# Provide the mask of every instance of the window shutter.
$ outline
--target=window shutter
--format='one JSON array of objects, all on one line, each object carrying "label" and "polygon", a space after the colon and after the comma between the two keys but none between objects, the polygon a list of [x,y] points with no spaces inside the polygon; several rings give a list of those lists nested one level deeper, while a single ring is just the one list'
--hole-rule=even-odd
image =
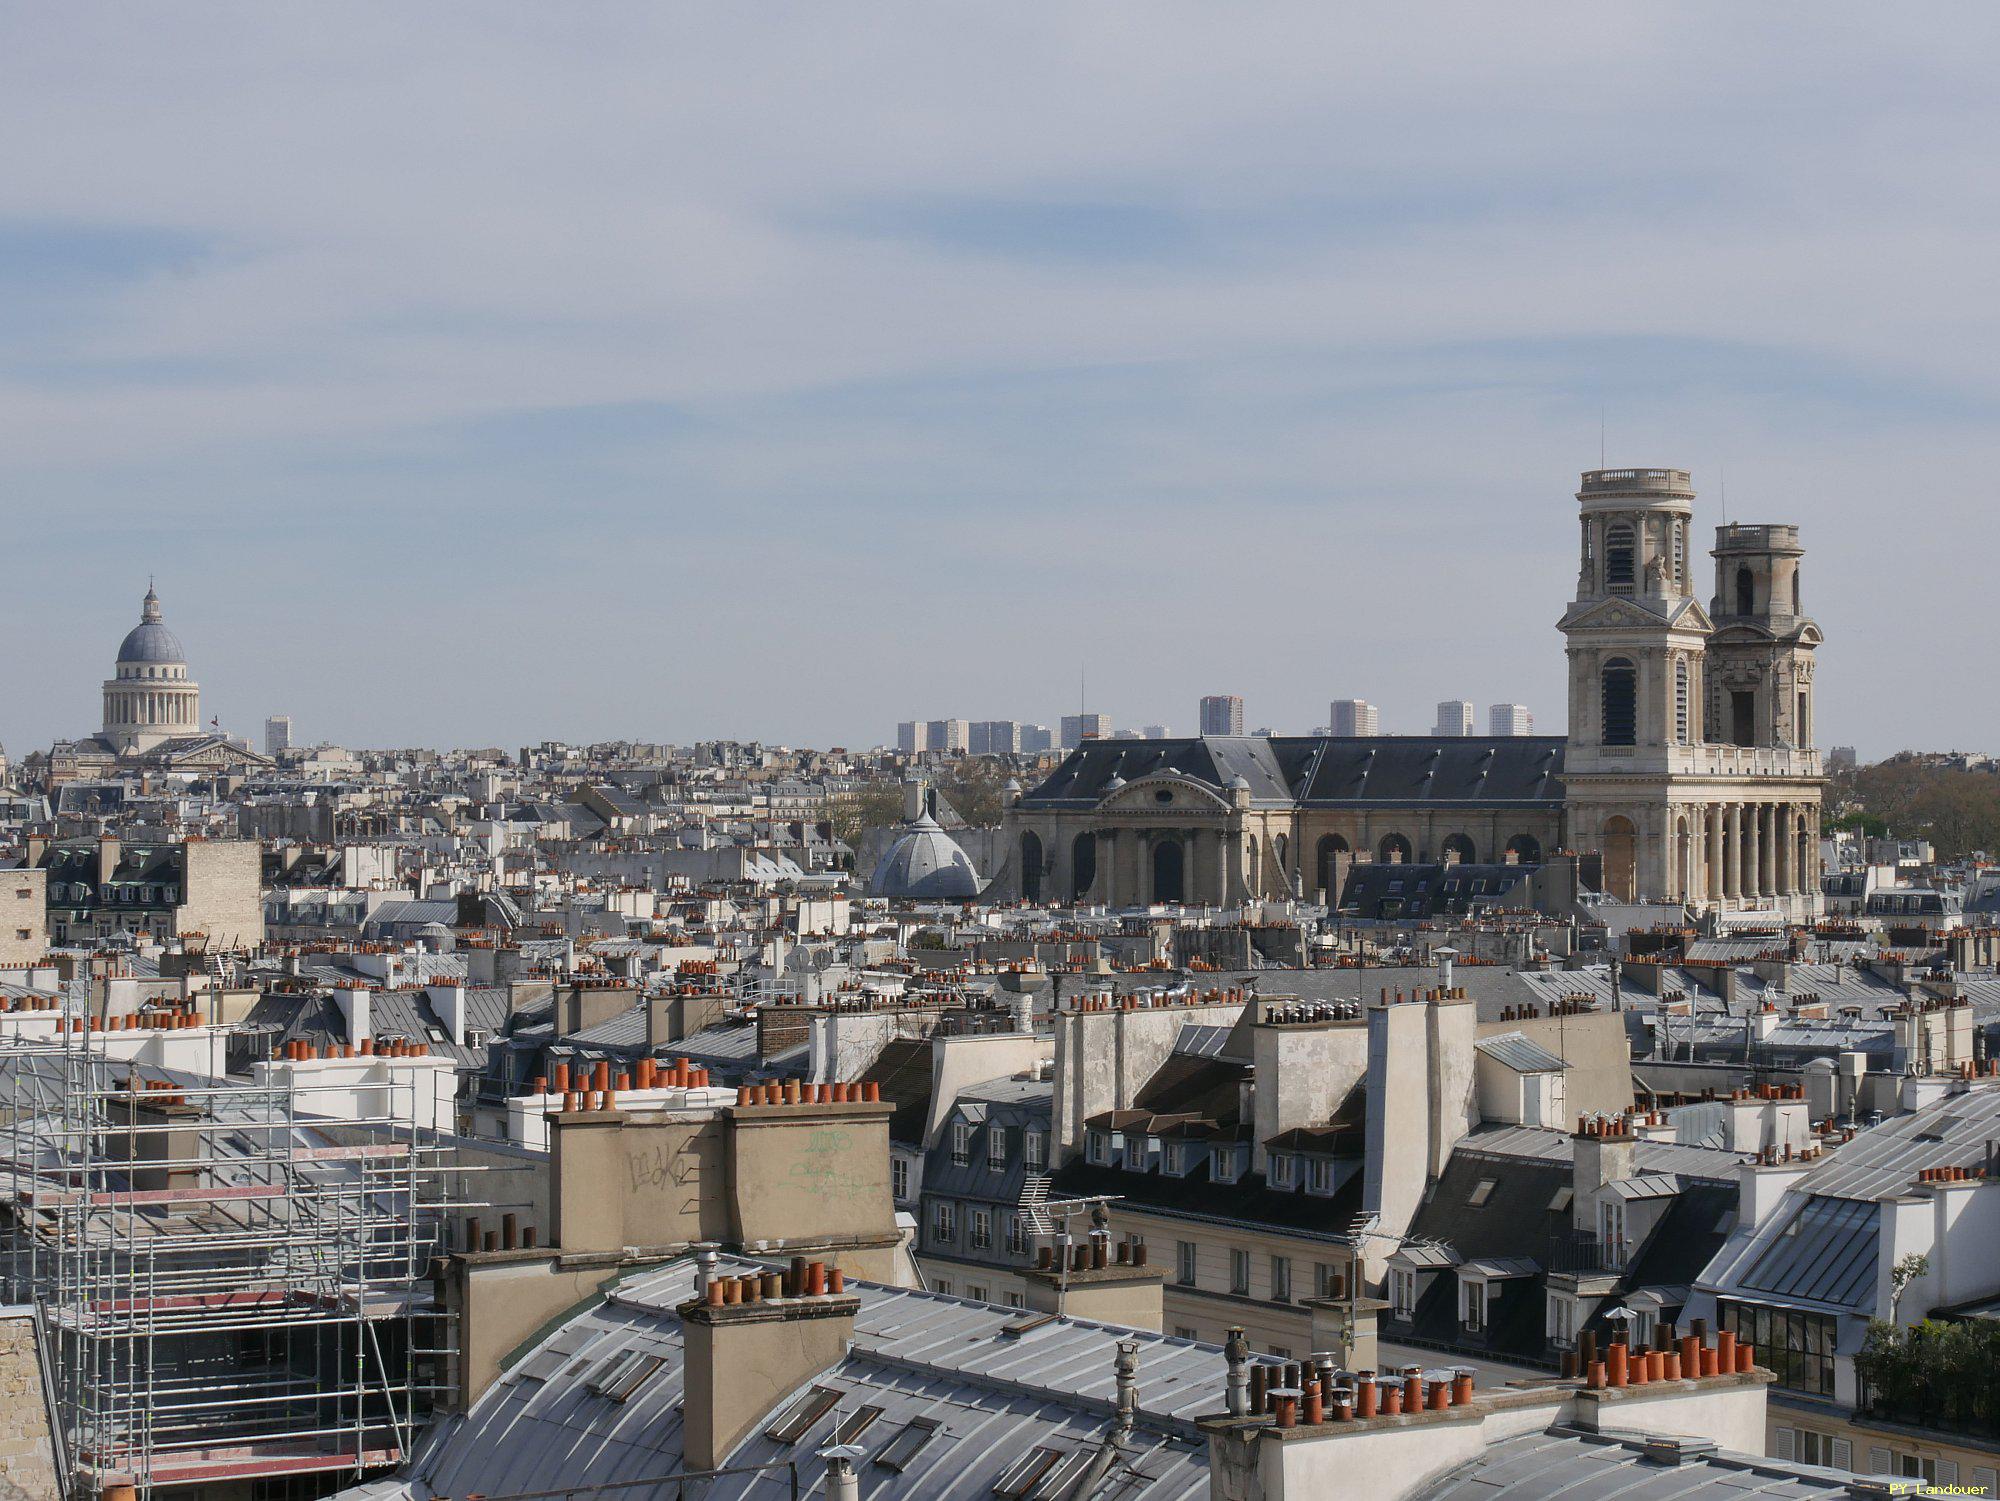
[{"label": "window shutter", "polygon": [[1936,1483],[1945,1486],[1954,1486],[1957,1482],[1957,1466],[1954,1460],[1941,1459],[1937,1462],[1936,1473]]},{"label": "window shutter", "polygon": [[1796,1441],[1796,1431],[1790,1428],[1780,1426],[1775,1429],[1774,1438],[1774,1457],[1780,1460],[1791,1461],[1795,1457]]},{"label": "window shutter", "polygon": [[1869,1458],[1869,1472],[1875,1474],[1894,1474],[1890,1449],[1871,1446],[1868,1452]]},{"label": "window shutter", "polygon": [[1974,1489],[1990,1497],[2000,1490],[2000,1472],[1991,1467],[1974,1467],[1971,1472],[1971,1478]]},{"label": "window shutter", "polygon": [[1852,1471],[1852,1441],[1834,1438],[1831,1442],[1831,1468],[1848,1471]]}]

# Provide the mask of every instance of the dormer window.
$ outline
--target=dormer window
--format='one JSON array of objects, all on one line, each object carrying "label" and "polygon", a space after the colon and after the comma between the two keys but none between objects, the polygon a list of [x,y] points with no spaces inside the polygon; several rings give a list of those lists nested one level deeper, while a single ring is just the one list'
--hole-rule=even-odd
[{"label": "dormer window", "polygon": [[1247,1150],[1239,1145],[1229,1145],[1216,1148],[1213,1159],[1213,1175],[1216,1181],[1222,1183],[1236,1183],[1247,1168]]},{"label": "dormer window", "polygon": [[1163,1171],[1168,1177],[1184,1177],[1188,1171],[1190,1159],[1190,1149],[1186,1142],[1177,1141],[1166,1144],[1163,1155]]},{"label": "dormer window", "polygon": [[1413,1318],[1416,1296],[1416,1273],[1410,1268],[1392,1267],[1389,1276],[1390,1298],[1393,1316],[1403,1321]]},{"label": "dormer window", "polygon": [[953,1122],[951,1153],[954,1165],[963,1166],[970,1164],[971,1157],[972,1126],[964,1121]]},{"label": "dormer window", "polygon": [[1336,1176],[1334,1161],[1323,1158],[1309,1158],[1308,1191],[1314,1195],[1330,1196],[1335,1192]]},{"label": "dormer window", "polygon": [[1106,1166],[1111,1164],[1113,1156],[1113,1134],[1100,1129],[1092,1129],[1087,1134],[1087,1158],[1093,1165]]},{"label": "dormer window", "polygon": [[1269,1177],[1271,1186],[1275,1189],[1288,1190],[1295,1188],[1297,1181],[1297,1158],[1290,1154],[1273,1154],[1270,1159]]}]

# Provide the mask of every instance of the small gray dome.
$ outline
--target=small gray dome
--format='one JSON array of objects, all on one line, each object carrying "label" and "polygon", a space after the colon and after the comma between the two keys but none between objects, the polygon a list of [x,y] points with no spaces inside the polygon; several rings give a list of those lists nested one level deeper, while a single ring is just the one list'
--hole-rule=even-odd
[{"label": "small gray dome", "polygon": [[1250,790],[1250,782],[1239,772],[1237,775],[1233,776],[1227,785],[1230,790]]},{"label": "small gray dome", "polygon": [[120,664],[150,664],[185,665],[185,656],[181,643],[171,630],[164,625],[159,600],[150,586],[142,607],[142,622],[128,633],[121,644],[116,661]]},{"label": "small gray dome", "polygon": [[983,883],[968,855],[926,812],[905,827],[878,863],[870,882],[871,895],[904,899],[962,901],[977,897]]}]

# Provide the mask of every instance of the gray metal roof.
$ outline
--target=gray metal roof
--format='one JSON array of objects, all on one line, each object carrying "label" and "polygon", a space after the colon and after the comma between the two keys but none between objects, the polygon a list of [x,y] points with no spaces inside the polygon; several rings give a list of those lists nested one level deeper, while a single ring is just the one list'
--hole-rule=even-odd
[{"label": "gray metal roof", "polygon": [[[839,1403],[789,1444],[766,1437],[762,1423],[727,1459],[734,1466],[796,1459],[808,1487],[824,1473],[817,1457],[841,1417],[866,1404],[883,1410],[860,1437],[864,1494],[872,1498],[990,1497],[999,1472],[1038,1444],[1066,1452],[1094,1448],[1109,1427],[1115,1406],[1114,1352],[1119,1339],[1137,1340],[1141,1420],[1123,1467],[1129,1488],[1103,1492],[1200,1501],[1209,1494],[1206,1449],[1191,1420],[1221,1406],[1225,1369],[1219,1348],[1105,1325],[1057,1319],[1010,1336],[1001,1331],[1024,1320],[1021,1311],[864,1283],[853,1347],[834,1367],[785,1391],[771,1410],[779,1411],[811,1383],[837,1391]],[[568,1321],[521,1359],[462,1417],[446,1419],[427,1434],[401,1479],[402,1493],[421,1498],[538,1490],[667,1475],[681,1465],[682,1325],[672,1309],[693,1294],[693,1266],[682,1262],[617,1284],[604,1302]],[[621,1403],[591,1391],[590,1380],[627,1351],[660,1360]],[[900,1473],[874,1463],[881,1450],[918,1417],[942,1425]],[[719,1477],[706,1493],[718,1501],[783,1494],[780,1475]],[[633,1501],[670,1501],[676,1485],[619,1492]],[[392,1496],[398,1488],[374,1486],[362,1494]]]},{"label": "gray metal roof", "polygon": [[1679,1184],[1673,1176],[1661,1174],[1650,1174],[1642,1176],[1614,1181],[1605,1185],[1606,1189],[1623,1201],[1671,1197],[1679,1193]]},{"label": "gray metal roof", "polygon": [[[1641,1174],[1672,1174],[1702,1180],[1734,1184],[1746,1155],[1721,1149],[1684,1143],[1641,1140],[1635,1144],[1634,1161]],[[1456,1151],[1505,1157],[1527,1157],[1550,1161],[1573,1162],[1575,1145],[1568,1132],[1528,1126],[1500,1126],[1475,1132],[1460,1140]]]},{"label": "gray metal roof", "polygon": [[1563,1059],[1517,1030],[1480,1039],[1475,1045],[1478,1051],[1517,1073],[1561,1072],[1565,1067]]},{"label": "gray metal roof", "polygon": [[1410,1501],[1610,1501],[1696,1501],[1713,1497],[1844,1498],[1849,1477],[1846,1473],[1721,1451],[1683,1458],[1679,1464],[1661,1464],[1646,1457],[1643,1442],[1636,1436],[1597,1435],[1559,1427],[1511,1438],[1488,1447],[1479,1458],[1418,1490]]},{"label": "gray metal roof", "polygon": [[1801,1194],[1875,1201],[1910,1190],[1920,1169],[1951,1166],[1973,1168],[1983,1165],[1987,1141],[2000,1137],[2000,1083],[1982,1082],[1907,1114],[1894,1117],[1862,1132],[1802,1178],[1794,1190]]}]

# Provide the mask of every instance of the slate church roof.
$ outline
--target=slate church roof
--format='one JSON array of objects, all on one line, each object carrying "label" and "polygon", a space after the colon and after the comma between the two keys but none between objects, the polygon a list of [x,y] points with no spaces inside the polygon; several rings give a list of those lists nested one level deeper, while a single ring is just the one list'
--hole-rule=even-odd
[{"label": "slate church roof", "polygon": [[1096,740],[1078,747],[1021,802],[1026,809],[1088,808],[1139,778],[1166,774],[1193,782],[1226,799],[1238,777],[1248,787],[1252,806],[1350,807],[1475,804],[1484,807],[1560,808],[1564,794],[1562,775],[1566,742],[1562,737],[1238,737],[1208,736],[1174,740]]}]

